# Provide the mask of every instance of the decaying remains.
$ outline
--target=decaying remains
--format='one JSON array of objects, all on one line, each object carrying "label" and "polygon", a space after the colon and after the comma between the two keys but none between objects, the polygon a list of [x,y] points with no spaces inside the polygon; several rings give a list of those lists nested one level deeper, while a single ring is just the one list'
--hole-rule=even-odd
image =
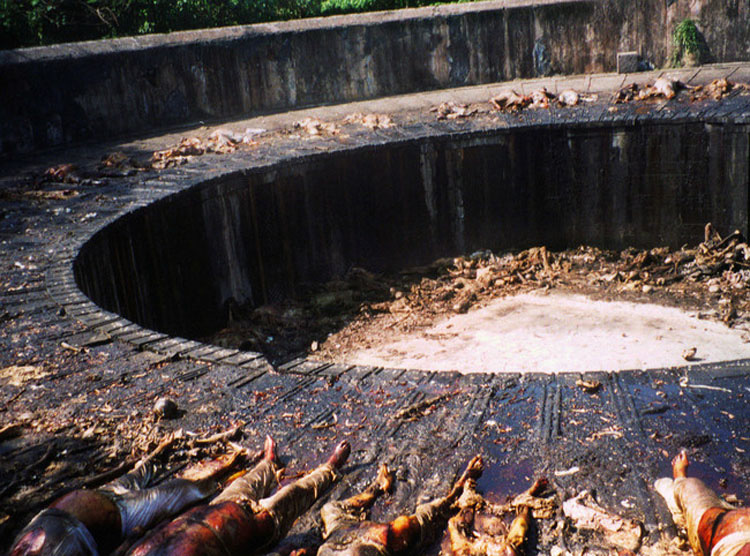
[{"label": "decaying remains", "polygon": [[660,77],[651,84],[640,86],[636,83],[632,83],[614,93],[612,100],[615,104],[638,100],[659,99],[671,100],[679,97],[682,90],[687,91],[691,102],[703,101],[709,98],[718,101],[731,94],[741,94],[750,90],[750,85],[734,83],[724,78],[713,80],[710,84],[693,86],[684,83],[678,80],[674,80],[667,77]]},{"label": "decaying remains", "polygon": [[544,86],[533,91],[528,95],[521,95],[510,89],[505,89],[490,99],[490,103],[496,110],[510,112],[517,112],[527,108],[532,108],[549,109],[552,102],[554,101],[558,107],[570,107],[578,105],[581,102],[592,102],[597,100],[597,95],[592,95],[582,94],[572,89],[568,89],[563,91],[557,96],[549,92]]},{"label": "decaying remains", "polygon": [[328,502],[321,512],[323,521],[325,542],[318,551],[318,556],[332,556],[393,555],[407,553],[417,553],[425,548],[441,534],[444,528],[452,507],[459,497],[465,484],[470,480],[478,478],[482,474],[483,464],[481,457],[475,456],[470,461],[447,495],[418,506],[413,515],[402,515],[386,523],[376,523],[365,519],[365,513],[378,496],[391,489],[392,479],[386,467],[381,467],[375,481],[363,492],[340,502]]},{"label": "decaying remains", "polygon": [[590,492],[584,491],[573,497],[564,501],[562,506],[564,515],[572,521],[578,529],[587,529],[598,533],[603,544],[622,549],[637,551],[641,544],[643,533],[643,526],[636,521],[622,517],[607,511],[596,502]]},{"label": "decaying remains", "polygon": [[263,459],[249,472],[231,483],[207,505],[197,506],[179,517],[154,529],[127,552],[131,556],[179,555],[230,556],[261,553],[277,543],[285,536],[297,518],[305,512],[339,477],[339,471],[348,458],[351,448],[345,440],[334,449],[327,461],[306,475],[269,496],[278,481],[282,467],[277,456],[275,442],[268,436],[265,442]]},{"label": "decaying remains", "polygon": [[[532,513],[536,519],[551,518],[557,506],[553,497],[541,497],[548,485],[547,479],[538,479],[528,490],[514,498],[507,505],[498,505],[487,502],[476,490],[476,483],[468,480],[458,502],[459,512],[449,520],[448,529],[451,551],[456,556],[516,556],[523,553],[522,547],[526,539],[531,522]],[[504,517],[515,510],[516,516],[509,527],[505,524]]]},{"label": "decaying remains", "polygon": [[114,550],[120,543],[152,527],[164,519],[176,515],[191,505],[206,499],[217,492],[220,479],[242,462],[243,454],[237,451],[210,463],[190,468],[182,476],[157,486],[150,486],[157,473],[151,460],[172,443],[174,437],[168,437],[152,454],[138,462],[132,471],[98,489],[78,489],[64,495],[36,515],[18,535],[10,552],[11,556],[27,556],[45,554],[55,554],[68,556],[106,554]]},{"label": "decaying remains", "polygon": [[736,508],[722,499],[699,479],[686,476],[689,463],[687,453],[683,450],[672,461],[673,478],[660,478],[655,483],[655,489],[664,499],[676,525],[685,532],[695,556],[745,556],[750,553],[750,508]]}]

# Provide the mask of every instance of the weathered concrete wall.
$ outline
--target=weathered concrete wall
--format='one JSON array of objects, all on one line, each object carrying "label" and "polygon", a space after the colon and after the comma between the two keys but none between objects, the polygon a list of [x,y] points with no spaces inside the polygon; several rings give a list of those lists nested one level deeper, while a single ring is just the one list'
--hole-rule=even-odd
[{"label": "weathered concrete wall", "polygon": [[589,244],[612,248],[696,243],[709,220],[722,230],[739,229],[748,234],[749,127],[684,122],[665,124],[648,123],[591,127],[580,126],[499,130],[455,138],[428,138],[322,155],[234,173],[171,196],[118,220],[86,243],[76,262],[76,276],[82,290],[100,305],[152,329],[194,338],[223,325],[228,298],[259,305],[293,295],[300,283],[324,281],[344,274],[353,265],[376,271],[394,270],[473,250],[519,248],[544,244],[554,249]]},{"label": "weathered concrete wall", "polygon": [[549,71],[563,74],[615,71],[617,51],[639,50],[658,66],[664,63],[669,53],[671,28],[686,15],[697,17],[716,61],[750,59],[749,0],[675,0],[668,9],[665,0],[506,0],[380,13],[102,41],[0,52],[0,157],[83,140],[98,139],[205,120],[240,117],[270,111],[434,89],[493,82],[537,75],[533,51],[538,40],[549,55]]}]

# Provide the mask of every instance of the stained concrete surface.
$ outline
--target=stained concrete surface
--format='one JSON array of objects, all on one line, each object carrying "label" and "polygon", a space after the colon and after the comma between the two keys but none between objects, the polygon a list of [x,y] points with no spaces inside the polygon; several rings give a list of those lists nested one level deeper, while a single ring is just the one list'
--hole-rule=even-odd
[{"label": "stained concrete surface", "polygon": [[[734,494],[747,504],[750,499],[750,435],[746,432],[750,409],[750,359],[620,373],[506,374],[439,373],[346,364],[317,363],[301,358],[273,368],[259,356],[193,343],[143,329],[117,315],[96,309],[77,289],[69,266],[82,240],[116,216],[177,190],[195,178],[215,175],[217,162],[225,168],[247,166],[247,160],[204,158],[174,170],[115,179],[100,187],[82,188],[80,196],[59,202],[3,201],[0,223],[0,321],[0,369],[23,365],[40,371],[40,376],[29,371],[24,381],[0,380],[0,424],[25,423],[21,437],[0,442],[0,551],[34,513],[66,489],[77,487],[93,475],[113,468],[131,446],[122,444],[125,432],[155,425],[163,432],[180,428],[211,433],[239,420],[245,421],[243,443],[256,447],[267,432],[275,435],[292,474],[316,463],[329,448],[345,437],[355,446],[346,477],[330,494],[339,498],[366,484],[382,460],[399,471],[396,492],[387,503],[375,506],[374,517],[380,519],[412,510],[417,501],[441,493],[473,453],[483,453],[488,465],[479,488],[494,500],[523,490],[533,476],[548,475],[560,499],[593,488],[602,506],[645,523],[645,545],[666,547],[675,533],[664,506],[650,487],[654,479],[667,473],[671,456],[683,446],[690,451],[696,473],[722,494]],[[2,187],[10,187],[27,172],[61,162],[95,163],[102,155],[119,149],[142,154],[177,143],[180,134],[52,152],[2,166]],[[528,553],[547,554],[552,548],[606,550],[605,541],[553,523],[542,523]],[[177,420],[148,425],[153,402],[165,393],[174,397],[184,412]],[[410,420],[395,418],[398,411],[440,395],[440,401]],[[317,535],[314,509],[296,525],[294,536]],[[697,70],[707,79],[745,70],[736,66]],[[575,386],[578,378],[602,381],[602,390],[592,395]],[[645,116],[626,109],[621,113],[600,115],[632,123]],[[659,117],[680,118],[686,111],[662,106]],[[324,140],[313,147],[300,145],[295,153],[310,154],[326,147]],[[455,131],[462,123],[438,124],[426,118],[423,124]],[[453,91],[430,98],[461,101],[461,95]],[[386,110],[388,101],[377,101],[369,110]],[[261,149],[250,156],[259,164],[265,155]]]},{"label": "stained concrete surface", "polygon": [[439,371],[490,372],[559,372],[614,371],[687,365],[682,354],[694,346],[697,351],[692,361],[714,362],[750,357],[750,331],[733,330],[720,323],[699,319],[695,313],[652,304],[590,300],[586,296],[548,292],[535,292],[500,299],[461,315],[450,316],[426,329],[406,334],[388,343],[347,353],[344,359],[353,364]]}]

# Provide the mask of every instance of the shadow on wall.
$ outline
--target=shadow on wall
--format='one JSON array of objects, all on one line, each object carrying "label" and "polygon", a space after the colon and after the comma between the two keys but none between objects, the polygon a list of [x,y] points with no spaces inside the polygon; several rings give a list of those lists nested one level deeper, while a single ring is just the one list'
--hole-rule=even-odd
[{"label": "shadow on wall", "polygon": [[701,235],[706,221],[726,229],[748,230],[748,132],[743,128],[694,122],[675,124],[644,123],[634,126],[494,130],[462,138],[425,138],[297,160],[282,160],[270,166],[232,173],[183,191],[129,214],[94,236],[82,249],[75,262],[75,278],[83,291],[101,306],[149,328],[195,339],[224,325],[228,299],[260,306],[294,296],[300,284],[323,282],[342,276],[354,265],[374,272],[393,271],[480,249],[500,250],[541,244],[557,250],[584,244],[616,249],[628,246],[681,245]]}]

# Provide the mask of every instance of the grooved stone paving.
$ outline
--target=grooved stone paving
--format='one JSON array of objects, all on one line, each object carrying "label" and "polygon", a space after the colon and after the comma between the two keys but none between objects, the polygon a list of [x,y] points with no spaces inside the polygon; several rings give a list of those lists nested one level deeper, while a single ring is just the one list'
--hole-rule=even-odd
[{"label": "grooved stone paving", "polygon": [[[666,509],[651,487],[654,479],[667,473],[672,455],[687,446],[695,463],[692,469],[718,491],[750,503],[750,359],[659,369],[620,372],[467,374],[313,362],[302,357],[273,368],[263,357],[146,330],[114,313],[98,309],[77,288],[70,265],[80,245],[103,226],[141,206],[222,173],[315,154],[441,134],[480,134],[485,129],[605,122],[635,125],[642,117],[660,120],[708,120],[710,125],[750,126],[750,97],[736,95],[717,103],[627,105],[610,112],[606,100],[611,91],[636,79],[640,84],[663,73],[645,74],[548,78],[545,83],[554,92],[585,83],[588,92],[600,93],[600,102],[563,111],[526,111],[516,115],[490,113],[477,118],[439,123],[427,107],[440,101],[481,102],[508,84],[460,89],[268,116],[225,125],[238,129],[260,126],[269,130],[255,149],[222,156],[206,155],[178,168],[107,179],[104,184],[75,186],[80,195],[65,200],[49,201],[5,196],[0,207],[0,344],[0,425],[26,423],[21,436],[0,441],[0,550],[4,550],[20,527],[52,498],[117,465],[107,454],[127,451],[117,432],[151,423],[152,403],[163,394],[174,398],[184,412],[178,419],[154,424],[163,430],[215,431],[245,422],[243,444],[257,448],[266,434],[274,435],[292,475],[315,464],[341,439],[348,438],[354,449],[345,479],[333,489],[332,496],[345,495],[367,483],[383,460],[397,470],[397,489],[387,504],[376,504],[373,516],[378,520],[413,510],[417,502],[443,492],[473,454],[482,452],[488,465],[478,487],[495,501],[526,489],[534,476],[547,475],[560,497],[591,489],[604,508],[640,520],[646,528],[644,544],[667,543],[675,533]],[[176,144],[181,136],[210,133],[204,128],[104,145],[88,145],[4,163],[0,175],[2,193],[17,187],[22,177],[63,161],[91,167],[105,154],[119,150],[138,157]],[[397,127],[375,131],[347,128],[346,134],[309,141],[276,131],[306,116],[327,119],[354,112],[390,112]],[[541,525],[529,553],[547,554],[554,545],[567,549],[597,545],[597,537],[584,538],[552,523]],[[745,64],[666,72],[694,84],[748,70]],[[319,504],[295,526],[295,535],[314,535]],[[589,394],[575,384],[580,379],[601,381],[600,391]],[[399,411],[433,400],[410,420],[398,418]],[[533,90],[541,81],[510,83],[519,90]]]}]

